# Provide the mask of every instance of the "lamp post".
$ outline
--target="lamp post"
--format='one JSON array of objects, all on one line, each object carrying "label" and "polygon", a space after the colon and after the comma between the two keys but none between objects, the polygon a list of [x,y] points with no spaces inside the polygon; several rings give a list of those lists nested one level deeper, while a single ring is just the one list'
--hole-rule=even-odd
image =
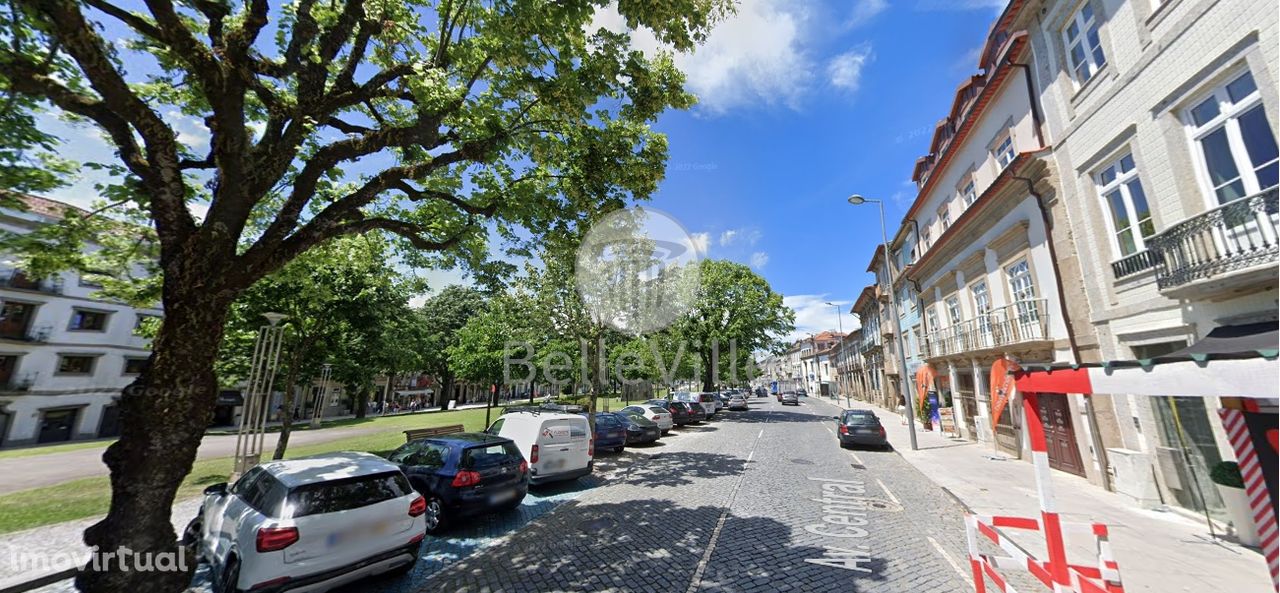
[{"label": "lamp post", "polygon": [[235,480],[246,471],[260,462],[273,384],[283,339],[284,327],[277,324],[287,316],[279,313],[264,313],[267,324],[260,327],[256,340],[248,378],[246,382],[247,395],[237,436],[237,442],[231,481]]},{"label": "lamp post", "polygon": [[[910,380],[906,364],[901,328],[898,327],[894,334],[899,363],[899,371],[902,376],[902,392],[908,422],[911,450],[918,450],[917,437],[915,428],[914,409],[910,387]],[[890,288],[896,285],[893,269],[889,262],[890,252],[885,224],[883,202],[879,200],[868,199],[858,194],[853,194],[848,199],[849,204],[857,206],[867,203],[875,203],[878,207],[884,253],[884,263]],[[899,318],[898,307],[895,295],[890,294],[891,322],[896,323]]]},{"label": "lamp post", "polygon": [[[843,353],[845,346],[845,337],[842,324],[842,313],[839,305],[831,302],[825,302],[825,304],[831,306],[836,309],[838,318],[838,330],[841,335],[840,342],[840,352]],[[845,386],[837,381],[837,385],[839,385],[841,391],[846,392],[846,399],[847,405],[849,405],[848,400],[847,390]]]}]

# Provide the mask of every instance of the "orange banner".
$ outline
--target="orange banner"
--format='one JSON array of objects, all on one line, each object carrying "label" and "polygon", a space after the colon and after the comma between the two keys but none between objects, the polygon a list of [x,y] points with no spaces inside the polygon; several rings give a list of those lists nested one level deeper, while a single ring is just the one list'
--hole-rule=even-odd
[{"label": "orange banner", "polygon": [[993,363],[991,373],[990,382],[992,406],[992,428],[998,423],[1002,412],[1012,398],[1015,390],[1015,382],[1014,373],[1021,370],[1019,365],[1011,360],[1002,358]]},{"label": "orange banner", "polygon": [[927,399],[928,392],[933,386],[934,381],[936,377],[936,372],[931,365],[926,364],[919,367],[916,373],[916,379],[918,400],[917,409],[922,409]]}]

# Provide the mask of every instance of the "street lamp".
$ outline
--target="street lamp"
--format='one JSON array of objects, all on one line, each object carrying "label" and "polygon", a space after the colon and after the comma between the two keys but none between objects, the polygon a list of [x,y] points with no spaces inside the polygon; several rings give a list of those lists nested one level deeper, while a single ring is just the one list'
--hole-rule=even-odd
[{"label": "street lamp", "polygon": [[[900,371],[902,378],[902,391],[908,423],[911,449],[918,450],[917,437],[915,428],[913,398],[911,397],[910,380],[906,365],[901,326],[894,331],[896,348],[898,355]],[[884,216],[883,202],[879,200],[868,199],[858,194],[854,194],[848,197],[849,204],[856,206],[868,203],[875,203],[879,209],[879,217],[882,234],[882,242],[884,249],[884,263],[889,282],[890,289],[896,285],[896,279],[893,273],[893,267],[889,264],[890,253]],[[896,296],[891,293],[889,300],[891,308],[891,323],[898,323],[899,316]]]},{"label": "street lamp", "polygon": [[287,316],[279,313],[264,313],[267,324],[260,327],[256,340],[248,378],[246,382],[247,395],[244,399],[244,407],[238,432],[232,481],[260,462],[273,384],[283,340],[284,327],[277,324]]},{"label": "street lamp", "polygon": [[[842,324],[842,313],[839,305],[831,302],[825,302],[826,305],[831,306],[836,309],[838,318],[838,329],[841,336],[839,343],[841,345],[840,350],[844,351],[844,334]],[[841,391],[845,391],[844,386],[837,381],[837,385],[839,386]],[[848,397],[846,394],[846,399],[848,403]]]}]

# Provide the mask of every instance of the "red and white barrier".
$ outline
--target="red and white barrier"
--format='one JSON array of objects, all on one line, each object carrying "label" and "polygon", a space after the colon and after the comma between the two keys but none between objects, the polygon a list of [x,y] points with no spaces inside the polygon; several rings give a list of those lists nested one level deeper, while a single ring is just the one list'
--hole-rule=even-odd
[{"label": "red and white barrier", "polygon": [[1267,561],[1273,582],[1273,587],[1280,591],[1280,578],[1278,562],[1280,558],[1280,540],[1275,512],[1271,505],[1271,500],[1264,477],[1243,413],[1234,409],[1220,409],[1219,412],[1228,438],[1236,454],[1250,507],[1250,513],[1254,522],[1254,526],[1237,526],[1237,529],[1246,529],[1251,527],[1257,530],[1261,548]]},{"label": "red and white barrier", "polygon": [[[1002,593],[1016,593],[998,569],[1026,571],[1055,593],[1124,593],[1118,566],[1112,555],[1106,525],[1099,523],[1063,523],[1057,512],[1050,479],[1046,440],[1037,404],[1039,394],[1023,392],[1024,426],[1028,434],[1041,506],[1040,519],[1002,516],[965,515],[970,562],[976,593],[986,593],[986,578],[990,579]],[[1096,537],[1097,566],[1077,565],[1068,563],[1063,530],[1086,532]],[[998,532],[1000,528],[1038,531],[1044,534],[1048,560],[1043,562]],[[984,536],[1008,555],[994,556],[978,553],[977,535]]]}]

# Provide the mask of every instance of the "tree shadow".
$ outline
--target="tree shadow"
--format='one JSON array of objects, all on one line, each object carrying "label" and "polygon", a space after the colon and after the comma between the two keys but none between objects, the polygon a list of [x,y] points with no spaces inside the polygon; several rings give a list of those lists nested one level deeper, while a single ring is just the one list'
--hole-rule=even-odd
[{"label": "tree shadow", "polygon": [[737,475],[743,470],[745,459],[725,454],[683,451],[655,453],[644,458],[636,459],[622,469],[619,480],[648,487],[691,485],[695,480]]},{"label": "tree shadow", "polygon": [[[661,499],[644,499],[615,503],[591,504],[576,502],[546,517],[534,528],[521,530],[458,563],[422,562],[409,576],[368,580],[339,590],[345,593],[360,591],[611,591],[686,591],[718,525],[723,509],[717,506],[682,507]],[[796,589],[853,588],[884,580],[884,560],[873,553],[860,565],[871,570],[869,574],[803,562],[824,557],[826,549],[795,541],[793,528],[772,518],[727,515],[717,545],[700,579],[699,590],[722,591],[767,590],[766,584],[789,584]]]}]

